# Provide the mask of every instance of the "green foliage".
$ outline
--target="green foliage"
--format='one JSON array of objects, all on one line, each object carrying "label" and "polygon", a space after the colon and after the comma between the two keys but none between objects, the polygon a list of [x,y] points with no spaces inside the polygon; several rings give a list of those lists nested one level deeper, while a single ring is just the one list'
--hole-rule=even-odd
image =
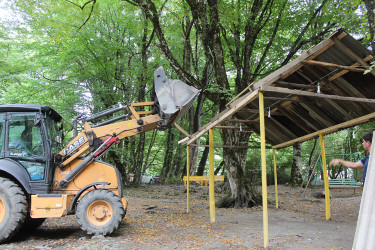
[{"label": "green foliage", "polygon": [[369,71],[374,71],[375,69],[375,61],[374,61],[372,62],[371,63],[371,64],[369,68],[363,73],[367,74],[371,72]]},{"label": "green foliage", "polygon": [[[137,1],[99,0],[84,4],[89,1],[16,0],[11,2],[13,10],[20,19],[15,22],[3,21],[0,25],[0,103],[36,103],[54,107],[64,118],[67,140],[71,138],[71,124],[73,117],[79,114],[89,115],[117,105],[134,102],[149,101],[151,97],[154,70],[160,66],[164,67],[169,78],[174,79],[179,77],[159,48],[161,41],[156,37],[154,27],[139,7],[127,3]],[[254,80],[261,78],[314,44],[319,42],[335,29],[343,28],[351,34],[364,39],[365,44],[369,43],[367,19],[363,2],[359,0],[327,1],[259,1],[259,13],[255,14],[253,7],[257,1],[219,1],[218,7],[223,55],[229,86],[219,84],[215,78],[212,54],[208,53],[196,25],[192,25],[189,33],[187,27],[194,22],[200,23],[204,20],[194,19],[188,1],[153,1],[160,12],[161,28],[174,57],[201,85],[207,98],[202,109],[202,125],[206,123],[221,110],[219,104],[224,99],[235,96]],[[163,166],[167,145],[167,131],[159,131],[153,139],[151,130],[143,139],[136,137],[125,140],[122,146],[111,151],[128,173],[140,168],[150,174],[159,174]],[[356,152],[361,150],[359,135],[372,125],[366,124],[327,136],[327,154]],[[293,151],[288,148],[276,152],[279,182],[288,182]],[[260,180],[260,150],[249,148],[245,173],[255,182]],[[303,143],[303,174],[307,173],[310,156],[314,141]],[[176,155],[181,132],[172,127],[174,138],[171,153]],[[273,183],[273,158],[269,150],[267,156],[269,183]],[[221,163],[222,149],[215,148],[215,167]],[[190,123],[187,116],[178,122],[185,130],[189,131]],[[222,145],[221,133],[215,133],[215,145]],[[259,137],[253,136],[249,139],[259,146]],[[171,176],[167,181],[175,182],[179,177]],[[182,158],[186,159],[186,150],[182,149]],[[148,148],[154,142],[147,159]],[[209,140],[206,134],[201,141]],[[141,161],[135,159],[139,152]],[[247,69],[251,73],[244,78]],[[113,157],[108,157],[108,161],[114,161]],[[186,60],[187,53],[191,59]],[[137,147],[143,144],[144,149]]]}]

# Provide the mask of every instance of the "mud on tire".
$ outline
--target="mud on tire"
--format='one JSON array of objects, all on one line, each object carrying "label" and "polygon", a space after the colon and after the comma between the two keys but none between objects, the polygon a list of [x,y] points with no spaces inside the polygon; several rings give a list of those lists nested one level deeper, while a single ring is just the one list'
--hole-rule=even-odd
[{"label": "mud on tire", "polygon": [[76,215],[76,219],[82,230],[89,234],[102,235],[107,235],[111,233],[118,228],[125,214],[122,203],[120,198],[111,191],[104,189],[96,189],[98,190],[93,190],[86,194],[79,202],[77,206]]},{"label": "mud on tire", "polygon": [[19,231],[25,220],[27,212],[27,201],[25,195],[23,191],[17,184],[10,180],[6,178],[0,177],[0,243],[5,242],[10,239]]}]

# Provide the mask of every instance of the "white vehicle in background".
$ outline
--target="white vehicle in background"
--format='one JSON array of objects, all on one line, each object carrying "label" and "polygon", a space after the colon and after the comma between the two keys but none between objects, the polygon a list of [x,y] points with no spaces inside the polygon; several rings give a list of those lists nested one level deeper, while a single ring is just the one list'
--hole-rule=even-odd
[{"label": "white vehicle in background", "polygon": [[146,184],[152,184],[153,182],[153,176],[147,176],[147,175],[142,173],[141,182],[141,183]]}]

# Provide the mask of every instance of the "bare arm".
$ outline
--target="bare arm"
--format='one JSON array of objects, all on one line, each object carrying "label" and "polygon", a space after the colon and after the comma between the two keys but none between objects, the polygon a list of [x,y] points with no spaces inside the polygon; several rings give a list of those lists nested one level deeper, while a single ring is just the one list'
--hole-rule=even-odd
[{"label": "bare arm", "polygon": [[363,167],[363,165],[361,161],[354,162],[342,160],[343,159],[333,159],[329,164],[329,166],[336,166],[340,164],[344,166],[345,167],[355,169],[355,168],[359,168]]}]

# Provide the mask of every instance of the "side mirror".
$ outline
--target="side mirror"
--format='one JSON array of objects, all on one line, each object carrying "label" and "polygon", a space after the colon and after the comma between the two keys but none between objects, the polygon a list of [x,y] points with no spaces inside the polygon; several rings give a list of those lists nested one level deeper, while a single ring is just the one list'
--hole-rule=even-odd
[{"label": "side mirror", "polygon": [[55,141],[56,143],[61,144],[62,144],[62,138],[60,136],[56,136]]}]

